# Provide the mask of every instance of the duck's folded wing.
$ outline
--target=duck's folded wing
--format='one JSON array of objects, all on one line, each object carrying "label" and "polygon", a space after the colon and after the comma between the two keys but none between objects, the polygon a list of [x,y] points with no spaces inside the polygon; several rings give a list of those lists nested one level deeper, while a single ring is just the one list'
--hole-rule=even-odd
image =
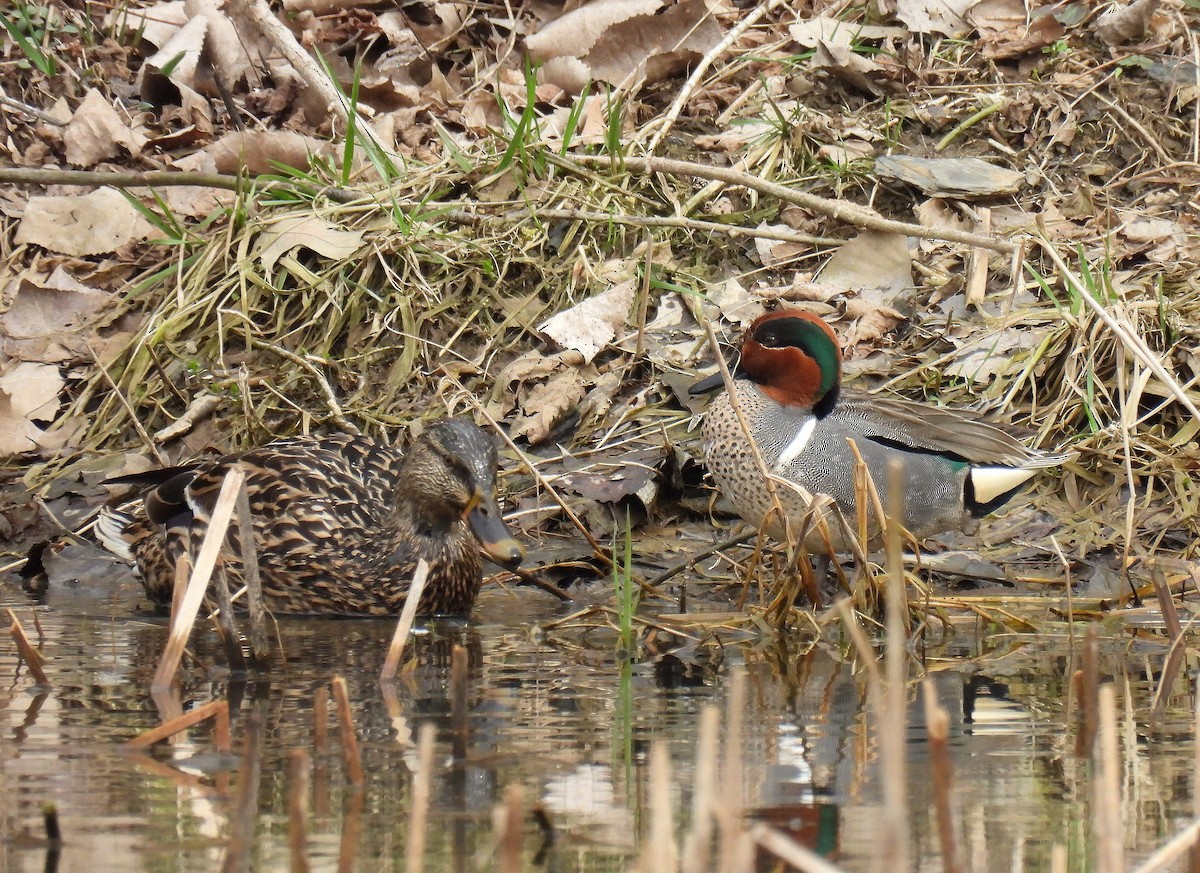
[{"label": "duck's folded wing", "polygon": [[897,398],[844,391],[837,408],[837,414],[847,416],[869,439],[903,448],[945,455],[975,464],[1036,468],[1056,466],[1074,457],[1074,453],[1049,453],[1029,447],[1021,440],[1022,432],[1015,428],[999,426],[988,421],[979,412],[958,409],[950,410]]}]

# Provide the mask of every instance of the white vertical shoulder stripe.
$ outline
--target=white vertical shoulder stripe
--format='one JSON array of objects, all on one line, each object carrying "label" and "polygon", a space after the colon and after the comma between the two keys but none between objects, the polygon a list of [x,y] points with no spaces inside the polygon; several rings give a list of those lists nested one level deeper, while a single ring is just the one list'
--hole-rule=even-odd
[{"label": "white vertical shoulder stripe", "polygon": [[788,443],[772,467],[772,472],[779,473],[802,453],[810,441],[818,419],[814,416],[809,418],[803,423],[793,439]]}]

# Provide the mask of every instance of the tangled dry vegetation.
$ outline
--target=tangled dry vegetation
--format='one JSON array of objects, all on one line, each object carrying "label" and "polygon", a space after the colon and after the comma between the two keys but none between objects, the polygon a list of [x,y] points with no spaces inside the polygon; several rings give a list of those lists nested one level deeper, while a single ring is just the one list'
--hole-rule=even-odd
[{"label": "tangled dry vegetation", "polygon": [[[712,360],[703,321],[730,343],[761,308],[786,300],[833,320],[857,383],[989,410],[1033,429],[1040,444],[1079,451],[1061,478],[1046,477],[1034,505],[985,526],[981,537],[1011,560],[1067,561],[1078,575],[1114,556],[1109,573],[1189,579],[1198,544],[1197,243],[1200,113],[1194,2],[1026,4],[1017,0],[719,3],[704,0],[568,3],[285,1],[274,16],[257,0],[186,4],[21,3],[3,14],[3,310],[0,315],[0,430],[9,473],[33,494],[93,493],[101,476],[303,430],[355,428],[396,439],[412,421],[450,413],[492,418],[540,473],[507,476],[520,526],[564,562],[592,557],[547,483],[601,548],[632,506],[644,563],[667,563],[704,545],[678,496],[695,496],[693,404],[683,390]],[[35,523],[15,486],[4,517],[15,535]]]}]

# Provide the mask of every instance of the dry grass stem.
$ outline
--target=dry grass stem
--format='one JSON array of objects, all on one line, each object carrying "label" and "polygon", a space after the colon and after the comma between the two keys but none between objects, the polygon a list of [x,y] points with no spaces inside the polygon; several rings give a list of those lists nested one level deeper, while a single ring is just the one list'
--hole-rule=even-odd
[{"label": "dry grass stem", "polygon": [[[909,844],[907,760],[905,755],[907,650],[906,644],[907,604],[901,555],[900,525],[893,518],[886,518],[885,539],[887,555],[885,671],[878,725],[884,801],[878,860],[887,868],[905,870],[909,869]],[[889,498],[893,506],[904,507],[904,486],[900,462],[893,460],[888,463]]]},{"label": "dry grass stem", "polygon": [[186,592],[175,620],[171,628],[169,638],[152,683],[152,689],[167,688],[174,677],[219,556],[237,499],[237,493],[244,481],[244,470],[234,466],[227,473],[212,511],[208,529],[201,544]]},{"label": "dry grass stem", "polygon": [[129,740],[124,744],[128,748],[145,748],[157,743],[210,718],[214,720],[214,744],[219,751],[229,752],[232,747],[228,702],[224,699],[200,705],[157,727]]},{"label": "dry grass stem", "polygon": [[215,615],[221,641],[226,654],[229,669],[236,674],[246,672],[246,663],[242,649],[240,636],[236,626],[227,575],[223,566],[217,566],[214,571],[215,578],[213,584],[209,587],[217,607]]},{"label": "dry grass stem", "polygon": [[411,803],[405,853],[405,873],[422,873],[430,799],[432,792],[433,770],[433,757],[436,729],[432,723],[426,722],[419,727],[417,743],[417,764],[413,779]]},{"label": "dry grass stem", "polygon": [[429,564],[423,558],[418,560],[410,587],[381,671],[380,681],[385,682],[391,681],[395,677],[426,583],[429,571]]},{"label": "dry grass stem", "polygon": [[339,730],[348,777],[354,786],[361,787],[365,781],[361,757],[346,680],[338,675],[331,682],[339,724]]},{"label": "dry grass stem", "polygon": [[[646,173],[660,173],[717,180],[750,189],[852,225],[866,229],[915,237],[921,239],[934,239],[981,247],[1003,253],[1010,253],[1017,247],[1013,242],[948,228],[938,229],[883,218],[876,212],[849,202],[827,199],[758,177],[716,166],[663,158],[645,158],[625,157],[622,163],[627,170]],[[608,156],[573,155],[571,159],[581,165],[607,167],[612,162]]]},{"label": "dry grass stem", "polygon": [[49,687],[50,683],[42,667],[45,661],[44,657],[29,641],[22,626],[13,609],[7,607],[5,611],[10,621],[9,631],[22,658],[25,662],[38,685]]}]

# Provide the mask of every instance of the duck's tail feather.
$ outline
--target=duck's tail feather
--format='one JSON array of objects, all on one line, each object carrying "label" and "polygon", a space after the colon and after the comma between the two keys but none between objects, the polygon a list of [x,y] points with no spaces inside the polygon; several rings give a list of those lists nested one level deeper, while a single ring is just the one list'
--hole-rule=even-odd
[{"label": "duck's tail feather", "polygon": [[94,526],[94,532],[99,543],[106,549],[123,560],[133,563],[135,559],[131,549],[131,544],[126,536],[126,532],[135,519],[134,513],[121,508],[106,505],[101,507]]}]

